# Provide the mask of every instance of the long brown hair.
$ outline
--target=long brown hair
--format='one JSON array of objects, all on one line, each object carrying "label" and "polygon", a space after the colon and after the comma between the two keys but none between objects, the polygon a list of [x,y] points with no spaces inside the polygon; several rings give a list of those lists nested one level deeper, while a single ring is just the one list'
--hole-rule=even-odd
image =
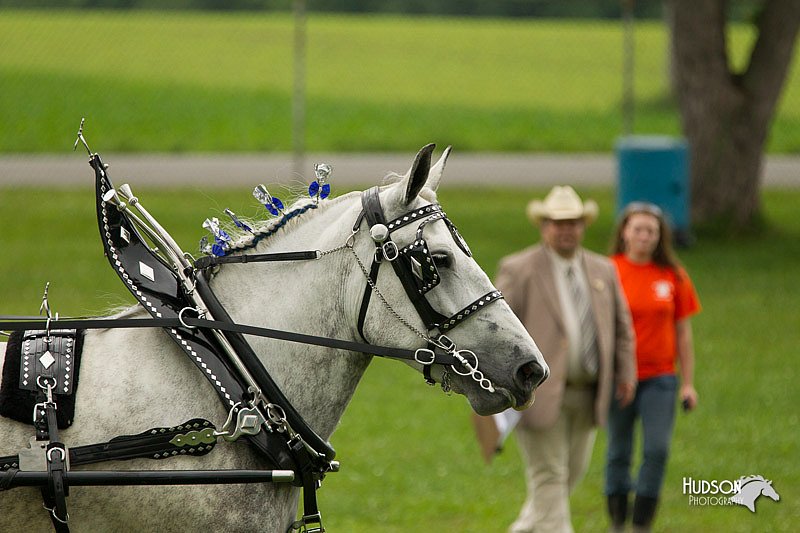
[{"label": "long brown hair", "polygon": [[673,238],[670,226],[667,222],[663,212],[657,205],[650,203],[637,201],[627,205],[623,211],[617,223],[613,236],[610,248],[611,255],[624,254],[626,250],[623,235],[624,228],[633,214],[647,214],[655,217],[659,224],[660,236],[652,257],[653,262],[659,266],[673,270],[676,274],[680,272],[681,266],[672,246]]}]

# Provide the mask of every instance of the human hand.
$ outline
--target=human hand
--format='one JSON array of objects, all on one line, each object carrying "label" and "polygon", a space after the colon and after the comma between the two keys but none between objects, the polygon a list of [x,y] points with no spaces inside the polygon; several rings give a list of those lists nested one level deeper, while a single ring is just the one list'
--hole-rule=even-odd
[{"label": "human hand", "polygon": [[681,385],[680,396],[683,408],[687,412],[695,409],[697,405],[698,399],[698,395],[692,384]]},{"label": "human hand", "polygon": [[635,382],[617,382],[615,397],[620,407],[625,407],[631,403],[634,399],[636,386]]}]

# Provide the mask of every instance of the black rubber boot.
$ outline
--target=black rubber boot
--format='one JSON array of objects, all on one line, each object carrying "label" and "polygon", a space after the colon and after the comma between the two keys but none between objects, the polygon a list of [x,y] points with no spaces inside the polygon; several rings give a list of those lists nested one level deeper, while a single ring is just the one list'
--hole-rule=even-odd
[{"label": "black rubber boot", "polygon": [[610,519],[610,526],[609,531],[612,533],[623,533],[628,511],[628,494],[621,494],[619,495],[611,495],[607,497],[607,506]]},{"label": "black rubber boot", "polygon": [[637,495],[634,500],[633,515],[632,517],[634,533],[649,533],[651,530],[651,526],[655,516],[658,499],[654,498]]}]

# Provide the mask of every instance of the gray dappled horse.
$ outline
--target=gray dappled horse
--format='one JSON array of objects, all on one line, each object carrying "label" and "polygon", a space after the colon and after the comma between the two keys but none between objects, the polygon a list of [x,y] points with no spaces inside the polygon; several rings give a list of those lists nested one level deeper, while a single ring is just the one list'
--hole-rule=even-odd
[{"label": "gray dappled horse", "polygon": [[[156,427],[176,425],[195,417],[205,417],[219,427],[228,413],[201,374],[161,329],[111,329],[86,331],[74,425],[60,432],[61,440],[69,446],[94,443]],[[352,250],[343,249],[311,262],[223,265],[211,281],[211,287],[237,323],[361,341],[356,325],[366,279],[352,252],[368,264],[376,247],[364,229],[352,240]],[[68,500],[71,531],[285,531],[296,516],[299,490],[287,484],[258,484],[131,487],[71,487]],[[491,391],[470,377],[433,369],[434,380],[447,379],[452,390],[466,396],[475,412],[486,415],[512,407],[522,409],[531,403],[534,389],[547,375],[547,367],[532,338],[502,299],[473,316],[448,336],[460,347],[473,351],[483,374],[493,385]],[[312,428],[325,440],[331,436],[372,356],[366,354],[248,336],[256,353],[281,389]],[[324,201],[245,253],[306,249],[333,250],[345,243],[362,208],[359,192]],[[458,246],[444,222],[430,222],[425,229],[425,238],[441,274],[441,283],[426,296],[434,308],[451,314],[494,287],[479,265]],[[383,270],[376,284],[388,305],[374,297],[364,322],[363,336],[373,344],[417,349],[426,344],[412,329],[426,329],[391,269]],[[214,451],[205,457],[183,457],[158,461],[142,459],[82,466],[84,470],[270,469],[270,465],[245,442],[219,443]],[[380,201],[388,219],[436,201],[436,193],[449,149],[432,168],[429,148],[427,158],[418,156],[409,173],[380,188]],[[0,493],[0,531],[52,531],[38,488],[17,488]],[[0,417],[0,455],[12,454],[26,447],[32,435],[32,426]],[[413,241],[417,223],[398,230],[394,238],[400,244]],[[138,305],[119,316],[146,317]],[[397,315],[414,327],[404,327]]]}]

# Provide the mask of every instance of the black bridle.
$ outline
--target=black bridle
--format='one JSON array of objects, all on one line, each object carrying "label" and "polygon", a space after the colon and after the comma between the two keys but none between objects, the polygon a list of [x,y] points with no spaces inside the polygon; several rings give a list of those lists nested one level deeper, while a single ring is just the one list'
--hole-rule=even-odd
[{"label": "black bridle", "polygon": [[[364,327],[372,293],[377,291],[377,278],[381,264],[389,261],[427,330],[425,334],[397,315],[403,324],[428,343],[430,359],[416,359],[422,365],[425,378],[430,385],[434,383],[431,373],[434,348],[440,348],[450,353],[459,361],[449,367],[462,376],[470,375],[485,389],[493,392],[494,388],[478,369],[478,357],[470,350],[458,350],[456,346],[445,334],[491,303],[502,298],[501,292],[495,289],[481,296],[449,317],[436,310],[427,299],[426,294],[440,283],[441,277],[428,244],[424,237],[424,229],[427,224],[440,220],[444,222],[457,245],[468,257],[472,256],[471,251],[453,223],[449,220],[439,204],[429,204],[403,214],[387,222],[380,200],[378,187],[373,187],[362,193],[362,211],[353,228],[354,235],[365,220],[375,244],[373,261],[368,273],[361,265],[367,278],[358,318],[358,332],[365,341]],[[393,232],[415,222],[419,222],[414,241],[401,248],[390,238]],[[384,304],[393,311],[390,305],[384,299]]]}]

